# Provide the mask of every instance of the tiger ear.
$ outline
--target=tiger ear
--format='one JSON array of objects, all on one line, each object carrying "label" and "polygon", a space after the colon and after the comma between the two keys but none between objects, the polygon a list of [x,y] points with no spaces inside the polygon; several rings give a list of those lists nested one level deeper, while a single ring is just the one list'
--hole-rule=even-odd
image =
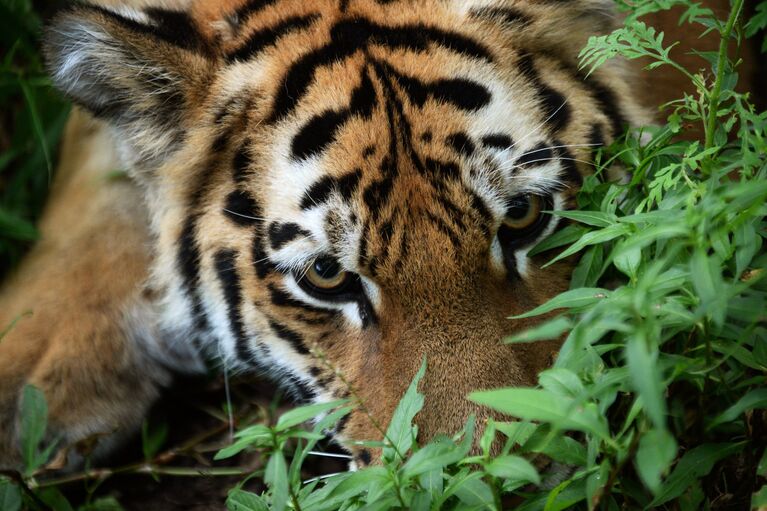
[{"label": "tiger ear", "polygon": [[109,123],[116,131],[116,140],[125,164],[132,169],[141,170],[159,165],[180,145],[193,105],[200,104],[208,88],[208,81],[215,63],[213,43],[204,37],[192,19],[184,12],[152,8],[141,10],[126,8],[112,9],[81,3],[58,14],[46,31],[44,39],[44,52],[49,71],[56,86],[75,102]]},{"label": "tiger ear", "polygon": [[478,20],[502,25],[517,46],[536,52],[545,51],[555,55],[562,60],[577,64],[579,52],[586,44],[590,36],[606,34],[616,27],[616,15],[614,0],[570,0],[566,1],[534,0],[456,0],[467,15]]}]

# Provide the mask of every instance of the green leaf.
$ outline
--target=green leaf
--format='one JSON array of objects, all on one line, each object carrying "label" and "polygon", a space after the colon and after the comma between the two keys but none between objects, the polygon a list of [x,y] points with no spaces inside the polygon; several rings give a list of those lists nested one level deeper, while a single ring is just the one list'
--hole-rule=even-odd
[{"label": "green leaf", "polygon": [[159,451],[166,441],[168,432],[168,426],[166,422],[162,422],[150,429],[148,421],[144,420],[142,427],[142,447],[145,460],[151,460]]},{"label": "green leaf", "polygon": [[558,338],[572,327],[572,323],[570,319],[564,316],[560,316],[546,321],[534,327],[525,330],[512,336],[504,338],[504,343],[525,343],[534,342],[542,340],[553,340]]},{"label": "green leaf", "polygon": [[675,466],[673,471],[663,484],[660,490],[654,499],[649,505],[650,507],[659,506],[679,496],[698,479],[708,474],[716,462],[723,459],[744,448],[745,442],[737,443],[711,443],[699,445],[686,453]]},{"label": "green leaf", "polygon": [[274,430],[278,432],[284,431],[292,427],[303,423],[318,416],[323,413],[343,405],[347,403],[347,400],[339,400],[331,402],[315,404],[303,406],[293,409],[285,413],[279,418]]},{"label": "green leaf", "polygon": [[616,223],[618,219],[616,214],[598,211],[572,210],[558,210],[550,212],[554,215],[578,221],[584,224],[599,227],[607,227]]},{"label": "green leaf", "polygon": [[475,472],[463,477],[455,478],[449,482],[446,490],[446,494],[453,494],[457,496],[460,501],[469,506],[476,506],[477,509],[494,509],[494,500],[491,488],[481,479],[483,473]]},{"label": "green leaf", "polygon": [[21,508],[21,490],[8,479],[0,478],[0,510],[7,511],[19,511]]},{"label": "green leaf", "polygon": [[539,382],[542,387],[550,393],[566,397],[574,398],[581,394],[584,390],[583,384],[578,376],[568,369],[562,368],[553,368],[544,371],[539,374]]},{"label": "green leaf", "polygon": [[286,508],[289,498],[289,485],[286,461],[281,451],[276,451],[270,457],[265,470],[264,477],[264,481],[269,485],[271,492],[271,509],[274,511],[282,511]]},{"label": "green leaf", "polygon": [[767,485],[764,485],[756,492],[752,494],[751,509],[755,511],[767,511]]},{"label": "green leaf", "polygon": [[496,458],[486,465],[485,470],[490,474],[496,477],[517,481],[531,482],[537,485],[540,484],[540,477],[537,471],[532,464],[522,457],[511,455],[504,455]]},{"label": "green leaf", "polygon": [[78,507],[78,511],[122,511],[124,509],[114,497],[106,497],[97,499],[92,502],[82,506]]},{"label": "green leaf", "polygon": [[541,315],[557,309],[574,309],[591,305],[600,301],[610,296],[611,292],[605,289],[597,288],[581,288],[570,290],[560,294],[543,304],[526,313],[512,317],[512,319],[521,319]]},{"label": "green leaf", "polygon": [[544,268],[549,266],[560,260],[565,258],[578,252],[587,246],[604,243],[627,234],[631,231],[631,227],[626,224],[614,224],[602,229],[589,232],[585,234],[576,242],[543,266]]},{"label": "green leaf", "polygon": [[666,405],[664,394],[663,378],[658,365],[658,350],[649,350],[648,342],[643,332],[639,331],[635,335],[630,336],[626,344],[625,355],[632,384],[641,398],[644,410],[658,429],[664,429],[666,422]]},{"label": "green leaf", "polygon": [[415,416],[423,407],[424,399],[423,395],[418,392],[418,385],[426,372],[426,360],[424,360],[394,412],[386,434],[387,445],[383,448],[383,459],[390,462],[398,458],[404,461],[404,456],[410,449],[415,439],[415,433],[412,423]]},{"label": "green leaf", "polygon": [[635,459],[637,470],[641,479],[647,487],[653,494],[657,494],[660,489],[661,477],[667,470],[675,458],[677,450],[677,445],[675,439],[668,431],[660,429],[653,429],[643,434],[640,440]]},{"label": "green leaf", "polygon": [[751,390],[734,404],[711,421],[706,429],[712,429],[721,424],[734,421],[736,419],[747,410],[760,409],[767,408],[767,388],[760,388]]},{"label": "green leaf", "polygon": [[537,244],[528,252],[528,256],[533,256],[561,246],[568,245],[580,239],[585,233],[589,232],[587,228],[574,224],[573,225],[569,225],[562,229],[545,238]]},{"label": "green leaf", "polygon": [[43,392],[31,385],[26,385],[22,392],[20,440],[24,465],[26,474],[31,474],[48,460],[41,456],[40,445],[44,438],[47,426],[48,408]]},{"label": "green leaf", "polygon": [[74,511],[70,503],[58,488],[52,487],[41,489],[37,494],[39,499],[50,507],[54,511]]},{"label": "green leaf", "polygon": [[269,508],[264,499],[260,496],[253,493],[244,491],[239,489],[234,489],[229,492],[226,502],[226,504],[228,511],[269,511]]},{"label": "green leaf", "polygon": [[420,449],[413,454],[402,467],[402,474],[403,478],[408,479],[433,470],[442,468],[446,466],[457,462],[462,458],[464,454],[458,446],[448,439],[442,439],[431,443]]},{"label": "green leaf", "polygon": [[590,405],[583,406],[576,404],[575,400],[561,397],[544,390],[525,388],[509,388],[496,390],[474,392],[469,395],[469,399],[477,403],[524,420],[547,422],[560,429],[583,431],[602,438],[608,438],[607,428],[604,418],[597,413],[596,408]]}]

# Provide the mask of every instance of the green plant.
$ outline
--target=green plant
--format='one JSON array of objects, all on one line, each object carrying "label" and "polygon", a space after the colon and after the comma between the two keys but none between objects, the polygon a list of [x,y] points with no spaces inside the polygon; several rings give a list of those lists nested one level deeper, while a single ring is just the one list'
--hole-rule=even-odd
[{"label": "green plant", "polygon": [[44,70],[38,48],[37,40],[42,24],[30,0],[7,0],[0,3],[0,45],[4,50],[0,65],[0,163],[0,279],[17,262],[30,243],[36,239],[37,233],[34,223],[43,205],[52,176],[57,144],[62,132],[70,107],[52,88]]}]

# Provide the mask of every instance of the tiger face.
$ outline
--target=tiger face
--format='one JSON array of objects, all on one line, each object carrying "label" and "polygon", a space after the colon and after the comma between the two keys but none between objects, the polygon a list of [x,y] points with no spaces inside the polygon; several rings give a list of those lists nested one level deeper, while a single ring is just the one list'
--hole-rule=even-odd
[{"label": "tiger face", "polygon": [[[571,208],[583,175],[591,171],[591,151],[619,134],[624,124],[642,118],[625,88],[623,69],[607,67],[588,78],[577,67],[576,55],[588,36],[609,26],[603,4],[587,0],[565,3],[508,1],[252,0],[218,3],[200,2],[188,12],[78,6],[60,14],[47,33],[47,57],[56,86],[112,127],[125,164],[145,191],[155,239],[155,260],[151,279],[154,331],[164,342],[189,344],[223,358],[227,366],[240,370],[260,369],[272,374],[303,400],[319,402],[354,396],[364,404],[335,429],[337,439],[376,439],[423,359],[429,364],[422,388],[427,403],[416,419],[422,438],[458,430],[469,414],[488,415],[464,399],[471,390],[533,383],[556,351],[556,342],[506,346],[501,339],[531,324],[509,318],[534,307],[567,288],[571,261],[542,268],[552,255],[529,256],[531,247],[565,224],[547,211]],[[370,462],[370,453],[357,451],[360,463]]]}]

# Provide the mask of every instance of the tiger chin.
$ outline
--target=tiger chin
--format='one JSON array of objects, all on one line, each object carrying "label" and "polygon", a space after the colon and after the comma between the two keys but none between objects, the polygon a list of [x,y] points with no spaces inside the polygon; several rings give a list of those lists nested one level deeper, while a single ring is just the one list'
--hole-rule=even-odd
[{"label": "tiger chin", "polygon": [[[482,422],[490,413],[466,400],[469,391],[505,386],[529,386],[552,361],[558,342],[506,346],[500,339],[533,324],[512,318],[566,289],[573,260],[542,268],[552,254],[529,255],[531,247],[565,226],[565,221],[545,211],[570,209],[583,178],[593,171],[592,152],[621,134],[625,126],[648,121],[627,87],[628,74],[620,65],[608,64],[589,76],[577,67],[577,54],[589,36],[609,30],[613,21],[609,5],[602,1],[295,0],[199,1],[174,7],[78,4],[59,13],[46,30],[44,52],[54,85],[78,106],[64,138],[60,167],[41,224],[42,238],[4,285],[0,294],[0,326],[18,320],[0,344],[0,466],[18,465],[19,403],[22,388],[29,383],[43,390],[49,406],[50,435],[66,445],[106,433],[96,453],[102,455],[139,425],[147,409],[177,373],[202,371],[211,357],[238,372],[265,371],[303,402],[326,402],[356,394],[376,421],[385,425],[424,357],[429,365],[421,386],[426,404],[416,418],[421,440],[459,430],[470,413]],[[371,452],[348,446],[351,439],[377,439],[380,435],[368,415],[356,410],[332,432],[361,465],[371,462]],[[117,167],[127,170],[128,180],[107,179]]]}]

